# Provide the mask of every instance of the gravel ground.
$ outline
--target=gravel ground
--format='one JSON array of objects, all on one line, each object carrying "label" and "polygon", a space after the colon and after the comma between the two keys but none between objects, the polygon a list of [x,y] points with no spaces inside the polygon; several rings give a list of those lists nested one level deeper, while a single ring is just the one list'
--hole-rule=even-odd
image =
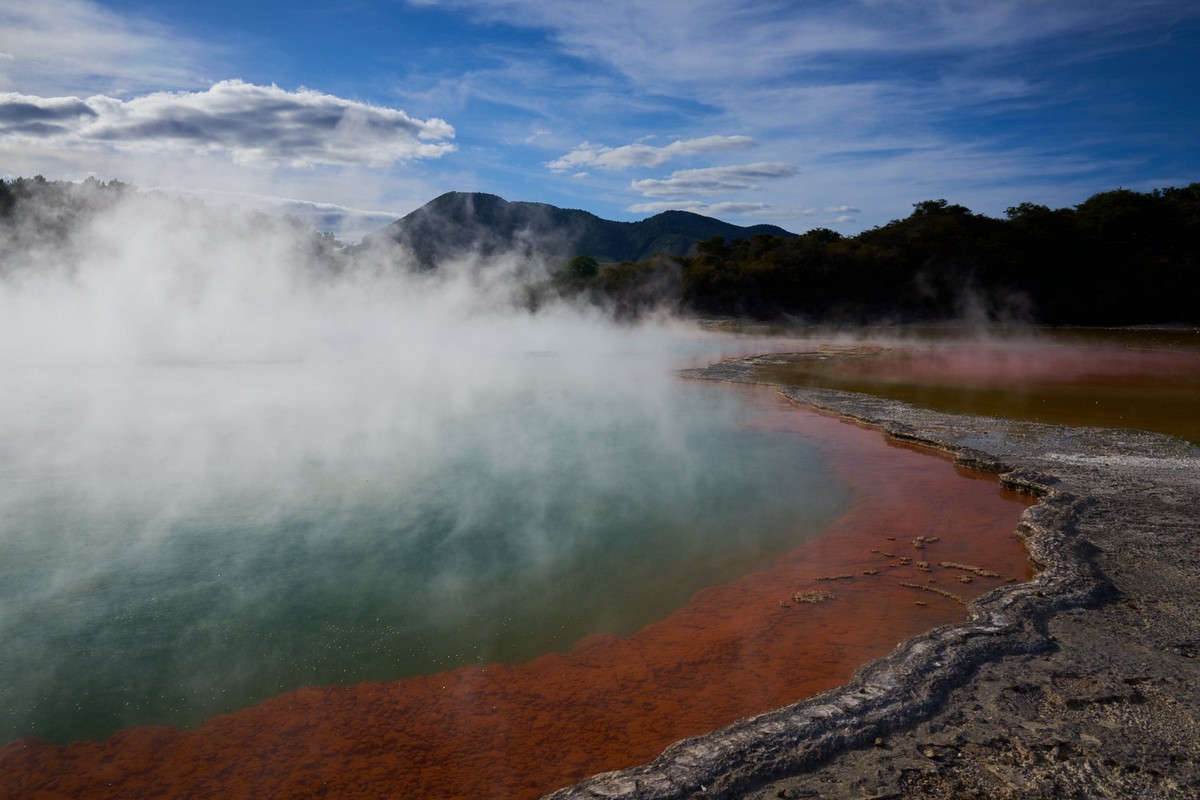
[{"label": "gravel ground", "polygon": [[[1023,515],[1019,530],[1039,571],[1032,581],[995,590],[970,604],[970,621],[940,628],[902,643],[889,656],[863,666],[846,686],[672,746],[650,765],[594,777],[550,795],[556,800],[592,798],[1078,798],[1197,798],[1200,786],[1200,449],[1180,439],[1137,431],[1068,427],[939,413],[865,395],[819,389],[783,388],[782,392],[800,405],[820,408],[879,427],[886,435],[948,451],[963,465],[999,473],[1004,485],[1036,494],[1040,501]],[[687,372],[687,377],[742,382],[750,380],[753,358]]]}]

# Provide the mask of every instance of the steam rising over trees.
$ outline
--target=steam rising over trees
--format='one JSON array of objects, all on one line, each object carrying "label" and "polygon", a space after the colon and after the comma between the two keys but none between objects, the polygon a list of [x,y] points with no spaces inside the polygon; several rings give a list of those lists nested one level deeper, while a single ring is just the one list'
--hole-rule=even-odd
[{"label": "steam rising over trees", "polygon": [[[943,199],[918,202],[909,216],[850,238],[820,227],[794,238],[762,235],[731,241],[716,236],[696,243],[688,255],[659,265],[603,264],[592,282],[570,282],[572,290],[604,294],[619,308],[625,299],[610,275],[657,272],[659,285],[672,285],[671,305],[693,314],[747,316],[764,319],[787,317],[816,322],[930,321],[967,318],[979,321],[1085,325],[1200,323],[1200,182],[1144,193],[1121,189],[1096,194],[1074,208],[1054,209],[1026,202],[1009,208],[1005,219],[990,218]],[[649,274],[640,274],[639,287],[655,282]]]},{"label": "steam rising over trees", "polygon": [[[371,237],[363,247],[344,248],[293,219],[281,220],[252,212],[264,231],[290,230],[305,267],[341,274],[382,242],[397,250],[390,262],[399,268],[436,269],[436,252],[422,260],[395,232],[448,231],[440,246],[475,250],[476,257],[506,253],[535,261],[538,253],[561,267],[548,276],[535,270],[520,272],[527,285],[510,294],[534,310],[556,299],[601,305],[623,320],[661,309],[691,315],[724,315],[855,323],[964,319],[1082,325],[1200,323],[1200,183],[1142,193],[1122,188],[1096,194],[1073,208],[1053,209],[1026,201],[1008,209],[1004,219],[988,217],[942,199],[917,202],[911,215],[849,238],[822,227],[797,236],[738,228],[691,214],[667,212],[640,223],[614,223],[539,204],[518,204],[485,195],[448,194]],[[54,183],[39,177],[0,182],[0,280],[44,261],[29,254],[68,251],[81,243],[75,235],[97,211],[112,206],[132,191],[119,182]],[[589,243],[608,251],[659,252],[654,256],[612,261],[612,252],[587,252]],[[712,224],[745,236],[711,235]],[[560,254],[567,241],[577,249],[565,258]],[[571,230],[549,224],[561,218]],[[445,205],[455,213],[436,214]]]}]

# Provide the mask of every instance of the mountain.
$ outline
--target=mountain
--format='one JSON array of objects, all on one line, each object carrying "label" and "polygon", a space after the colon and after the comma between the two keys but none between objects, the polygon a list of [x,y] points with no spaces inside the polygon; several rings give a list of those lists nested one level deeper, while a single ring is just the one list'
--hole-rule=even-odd
[{"label": "mountain", "polygon": [[600,261],[640,261],[660,253],[683,256],[694,243],[719,235],[727,240],[745,239],[757,233],[794,238],[794,234],[774,225],[739,226],[689,212],[667,211],[636,223],[609,221],[584,211],[564,209],[542,203],[510,202],[492,194],[448,192],[364,239],[363,247],[382,242],[398,242],[411,249],[420,264],[428,269],[458,257],[474,255],[486,257],[510,253],[520,256],[562,261],[576,255],[589,255]]}]

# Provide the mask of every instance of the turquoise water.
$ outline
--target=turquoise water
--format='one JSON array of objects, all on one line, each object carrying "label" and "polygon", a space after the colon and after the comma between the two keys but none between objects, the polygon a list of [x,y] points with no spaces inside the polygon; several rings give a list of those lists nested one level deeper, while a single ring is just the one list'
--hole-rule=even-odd
[{"label": "turquoise water", "polygon": [[3,367],[0,439],[0,741],[33,734],[59,741],[101,737],[133,724],[189,725],[299,686],[401,678],[473,663],[522,662],[600,631],[626,635],[682,606],[695,591],[763,566],[840,513],[848,498],[803,439],[746,426],[753,414],[736,391],[674,379],[660,362],[631,355],[575,357],[540,351],[406,369],[391,363],[144,363],[135,365]]}]

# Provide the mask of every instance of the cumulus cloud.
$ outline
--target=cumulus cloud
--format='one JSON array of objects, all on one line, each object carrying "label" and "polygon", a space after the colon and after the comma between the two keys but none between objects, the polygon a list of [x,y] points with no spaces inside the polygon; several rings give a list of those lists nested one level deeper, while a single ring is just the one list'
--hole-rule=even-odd
[{"label": "cumulus cloud", "polygon": [[832,214],[844,214],[861,213],[861,209],[848,205],[838,205],[838,206],[825,207],[824,212]]},{"label": "cumulus cloud", "polygon": [[704,168],[674,171],[667,179],[648,179],[632,181],[631,188],[648,197],[672,197],[699,194],[714,194],[730,190],[760,189],[760,181],[788,177],[796,174],[798,170],[794,165],[778,162],[757,162],[751,164]]},{"label": "cumulus cloud", "polygon": [[51,98],[47,99],[11,94],[0,94],[0,138],[11,136],[47,137],[68,134],[84,121],[97,116],[97,112],[78,98]]},{"label": "cumulus cloud", "polygon": [[303,168],[319,165],[357,165],[380,166],[417,159],[435,158],[453,150],[454,127],[439,118],[419,120],[399,110],[349,100],[303,88],[293,91],[228,79],[199,92],[154,92],[127,100],[101,95],[86,98],[46,98],[0,92],[0,145],[31,144],[62,149],[112,149],[130,153],[197,152],[227,156],[238,164],[282,165]]},{"label": "cumulus cloud", "polygon": [[744,149],[757,145],[752,137],[741,135],[711,135],[695,139],[678,140],[667,145],[658,147],[642,143],[612,147],[584,142],[570,152],[559,158],[547,163],[547,167],[556,172],[563,172],[589,166],[611,169],[621,169],[635,167],[658,167],[676,158],[711,152]]}]

